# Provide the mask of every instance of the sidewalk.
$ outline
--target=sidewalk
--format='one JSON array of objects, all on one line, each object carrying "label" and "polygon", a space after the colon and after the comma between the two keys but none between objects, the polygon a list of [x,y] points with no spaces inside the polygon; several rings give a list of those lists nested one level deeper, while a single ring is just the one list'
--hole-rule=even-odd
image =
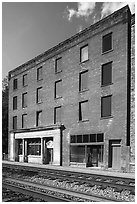
[{"label": "sidewalk", "polygon": [[26,163],[16,162],[6,161],[2,161],[2,164],[8,164],[24,166],[36,167],[41,168],[59,170],[69,171],[82,173],[95,174],[108,176],[119,177],[135,179],[135,173],[124,173],[112,171],[106,170],[107,171],[99,169],[95,168],[93,170],[93,166],[92,168],[87,167],[89,168],[72,167],[68,166],[67,167],[51,165],[47,165],[31,163]]}]

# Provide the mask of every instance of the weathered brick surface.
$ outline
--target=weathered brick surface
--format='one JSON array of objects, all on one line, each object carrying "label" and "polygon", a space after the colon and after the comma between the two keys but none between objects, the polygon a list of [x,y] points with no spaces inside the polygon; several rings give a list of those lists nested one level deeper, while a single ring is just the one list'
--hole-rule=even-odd
[{"label": "weathered brick surface", "polygon": [[[120,13],[99,23],[92,27],[92,29],[85,32],[85,35],[80,35],[69,42],[65,43],[53,52],[43,55],[34,62],[33,63],[29,63],[9,73],[18,75],[11,77],[10,81],[9,102],[9,130],[12,131],[12,117],[17,114],[18,118],[18,129],[22,129],[21,118],[22,114],[27,113],[28,117],[28,128],[36,128],[36,111],[41,110],[43,111],[43,115],[42,126],[45,127],[54,124],[54,107],[62,106],[62,124],[64,125],[62,145],[63,146],[62,155],[63,165],[65,166],[69,165],[70,152],[70,135],[77,134],[85,134],[104,133],[104,155],[103,168],[108,168],[108,155],[109,157],[108,148],[109,140],[121,139],[122,150],[121,161],[121,170],[128,171],[129,157],[129,153],[125,151],[126,146],[127,134],[127,67],[128,69],[127,60],[127,50],[128,32],[127,17],[130,13],[125,9],[124,13]],[[112,61],[112,85],[104,87],[101,87],[101,65],[111,61]],[[101,119],[101,96],[104,96],[112,94],[112,118]],[[105,54],[102,54],[102,36],[112,31],[113,39],[113,50]],[[89,120],[85,122],[79,122],[79,101],[88,100],[89,110]],[[84,92],[79,93],[79,73],[83,70],[88,70],[88,90]],[[84,63],[80,63],[80,47],[88,43],[89,49],[89,60]],[[54,85],[55,81],[61,79],[62,79],[62,98],[58,99],[54,99]],[[62,72],[55,74],[55,59],[62,56],[63,68]],[[43,102],[40,104],[36,104],[36,88],[43,86]],[[28,107],[22,110],[22,93],[28,92]],[[43,80],[37,82],[36,75],[37,68],[42,65],[43,67]],[[130,128],[132,133],[131,146],[132,159],[134,154],[134,125]],[[29,81],[27,87],[22,87],[22,76],[27,72]],[[12,108],[13,107],[12,102],[13,96],[18,96],[18,110],[13,111]],[[18,79],[18,90],[13,92],[12,88],[13,80],[16,76]],[[134,118],[134,113],[131,107],[131,118]],[[133,36],[132,39],[132,44],[133,43]],[[132,56],[134,51],[132,50]]]}]

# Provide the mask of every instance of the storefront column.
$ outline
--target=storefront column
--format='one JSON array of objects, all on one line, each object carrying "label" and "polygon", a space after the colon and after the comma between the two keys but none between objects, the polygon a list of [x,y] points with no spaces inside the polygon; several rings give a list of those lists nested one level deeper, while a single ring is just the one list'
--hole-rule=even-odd
[{"label": "storefront column", "polygon": [[14,133],[10,133],[9,136],[9,155],[8,156],[10,161],[15,161],[15,138]]},{"label": "storefront column", "polygon": [[43,146],[43,138],[41,138],[41,162],[43,165],[43,153],[44,155]]},{"label": "storefront column", "polygon": [[25,144],[24,139],[21,140],[23,140],[22,145],[23,145],[22,150],[23,162],[24,162],[25,155],[24,157],[25,153],[24,155],[25,151],[24,148],[25,150],[25,146],[24,142]]},{"label": "storefront column", "polygon": [[27,147],[27,139],[25,139],[24,142],[24,148],[25,146],[24,151],[24,162],[28,162]]}]

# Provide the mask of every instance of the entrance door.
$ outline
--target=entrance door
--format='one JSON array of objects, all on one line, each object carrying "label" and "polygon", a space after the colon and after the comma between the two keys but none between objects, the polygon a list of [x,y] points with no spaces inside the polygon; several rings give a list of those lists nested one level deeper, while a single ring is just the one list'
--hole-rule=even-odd
[{"label": "entrance door", "polygon": [[100,166],[100,165],[103,161],[103,147],[100,145],[91,145],[93,146],[88,146],[87,149],[87,167],[96,167]]},{"label": "entrance door", "polygon": [[122,141],[118,140],[112,140],[114,141],[110,141],[110,145],[109,156],[109,167],[112,167],[114,169],[120,169],[121,165],[121,146],[120,142]]}]

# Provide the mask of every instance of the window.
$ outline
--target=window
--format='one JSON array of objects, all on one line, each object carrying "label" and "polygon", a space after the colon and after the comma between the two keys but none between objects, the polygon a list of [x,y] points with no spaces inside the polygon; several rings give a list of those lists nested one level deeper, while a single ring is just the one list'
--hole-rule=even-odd
[{"label": "window", "polygon": [[88,45],[86,45],[80,48],[80,62],[84,62],[84,61],[88,60]]},{"label": "window", "polygon": [[17,96],[13,97],[13,110],[16,110],[17,108]]},{"label": "window", "polygon": [[37,88],[37,103],[41,103],[42,101],[42,87],[38,87],[40,88]]},{"label": "window", "polygon": [[71,135],[70,138],[70,143],[91,143],[104,142],[104,134],[103,133],[100,133],[96,134],[91,134],[77,135]]},{"label": "window", "polygon": [[42,111],[37,111],[36,114],[36,126],[41,126],[42,124]]},{"label": "window", "polygon": [[83,101],[85,102],[80,102],[79,105],[79,121],[83,121],[88,120],[88,110],[89,112],[88,107],[88,101]]},{"label": "window", "polygon": [[23,154],[23,141],[24,140],[20,139],[18,141],[18,154],[21,155]]},{"label": "window", "polygon": [[18,85],[17,81],[18,83],[17,79],[14,79],[13,82],[13,90],[15,90],[19,87],[17,87]]},{"label": "window", "polygon": [[107,117],[111,116],[111,100],[112,96],[104,96],[106,97],[102,97],[101,100],[101,117]]},{"label": "window", "polygon": [[108,51],[112,49],[112,33],[110,33],[104,36],[103,37],[102,50],[103,53]]},{"label": "window", "polygon": [[62,94],[62,80],[58,80],[60,81],[56,81],[55,84],[55,98],[60,98]]},{"label": "window", "polygon": [[37,139],[29,139],[28,142],[28,155],[41,155],[41,139],[39,138],[35,138]]},{"label": "window", "polygon": [[42,71],[42,67],[41,67],[37,69],[37,79],[38,81],[43,79]]},{"label": "window", "polygon": [[59,123],[61,123],[61,106],[54,108],[54,124]]},{"label": "window", "polygon": [[109,63],[102,65],[102,84],[103,86],[110,85],[112,82],[112,62],[109,62]]},{"label": "window", "polygon": [[88,89],[88,71],[87,70],[85,71],[80,73],[79,76],[79,91],[83,91]]},{"label": "window", "polygon": [[23,86],[27,86],[27,74],[26,74],[24,75],[23,76]]},{"label": "window", "polygon": [[55,73],[61,72],[62,70],[62,58],[61,57],[57,59],[56,58],[55,65]]},{"label": "window", "polygon": [[27,114],[23,114],[22,117],[22,128],[27,128]]},{"label": "window", "polygon": [[17,128],[17,116],[14,116],[13,119],[13,130],[16,130]]},{"label": "window", "polygon": [[28,107],[27,106],[27,93],[23,93],[22,96],[22,108]]}]

